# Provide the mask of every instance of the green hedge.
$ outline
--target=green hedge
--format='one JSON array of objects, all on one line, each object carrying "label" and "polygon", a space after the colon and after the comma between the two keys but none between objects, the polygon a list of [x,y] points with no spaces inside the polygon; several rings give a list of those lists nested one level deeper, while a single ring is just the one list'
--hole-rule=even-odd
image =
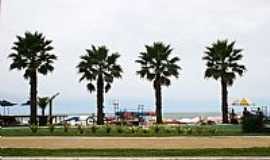
[{"label": "green hedge", "polygon": [[0,155],[5,156],[54,156],[77,157],[77,156],[81,157],[86,156],[104,156],[115,157],[119,156],[124,157],[162,157],[167,156],[165,157],[172,156],[270,156],[270,148],[234,148],[228,149],[230,148],[218,149],[40,149],[8,148],[0,148]]},{"label": "green hedge", "polygon": [[242,122],[242,131],[246,133],[263,132],[264,130],[264,122],[263,117],[264,119],[263,115],[257,114],[258,115],[253,115],[249,114],[242,117],[242,119],[241,124]]},{"label": "green hedge", "polygon": [[102,126],[78,126],[80,127],[60,126],[62,127],[56,126],[42,127],[36,128],[36,126],[32,126],[31,128],[24,127],[26,128],[19,127],[15,128],[4,128],[0,129],[0,135],[5,136],[97,136],[134,137],[151,137],[156,136],[160,137],[167,136],[213,136],[236,135],[241,135],[241,129],[240,125],[208,125],[202,126],[196,125],[192,126],[184,125],[178,126],[158,125],[152,126],[148,128],[136,127],[119,126],[111,125],[106,125]]}]

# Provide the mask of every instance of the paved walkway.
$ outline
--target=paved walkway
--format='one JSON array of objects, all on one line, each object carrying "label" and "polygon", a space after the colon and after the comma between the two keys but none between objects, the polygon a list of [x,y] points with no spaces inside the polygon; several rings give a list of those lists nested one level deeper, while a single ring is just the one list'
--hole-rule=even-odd
[{"label": "paved walkway", "polygon": [[117,157],[113,158],[107,157],[2,157],[3,160],[270,160],[270,157],[135,157]]},{"label": "paved walkway", "polygon": [[190,148],[239,148],[262,147],[270,147],[270,137],[258,136],[253,137],[243,136],[229,136],[219,137],[214,137],[2,137],[0,140],[0,146],[4,148],[46,148],[50,149],[65,148],[94,148],[98,149],[107,148],[131,148],[154,149],[175,149],[179,148],[183,149]]}]

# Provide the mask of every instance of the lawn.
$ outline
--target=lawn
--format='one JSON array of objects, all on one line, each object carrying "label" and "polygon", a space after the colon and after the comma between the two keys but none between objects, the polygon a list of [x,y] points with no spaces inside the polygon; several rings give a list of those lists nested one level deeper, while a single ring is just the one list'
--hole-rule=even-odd
[{"label": "lawn", "polygon": [[136,149],[26,149],[2,148],[0,151],[0,156],[108,156],[112,157],[113,156],[118,157],[116,156],[131,157],[150,157],[157,156],[155,157],[174,156],[270,156],[270,148],[262,148],[230,149],[174,149]]},{"label": "lawn", "polygon": [[52,133],[49,127],[38,128],[37,132],[33,133],[29,127],[1,128],[0,133],[1,136],[99,136],[126,137],[150,137],[155,136],[159,137],[170,136],[230,136],[253,135],[270,135],[270,133],[241,133],[241,125],[216,125],[194,126],[190,126],[184,125],[186,126],[157,126],[151,127],[147,129],[141,127],[137,127],[103,126],[91,126],[83,128],[79,128],[75,127],[71,128],[68,128],[66,133],[64,127],[55,127]]}]

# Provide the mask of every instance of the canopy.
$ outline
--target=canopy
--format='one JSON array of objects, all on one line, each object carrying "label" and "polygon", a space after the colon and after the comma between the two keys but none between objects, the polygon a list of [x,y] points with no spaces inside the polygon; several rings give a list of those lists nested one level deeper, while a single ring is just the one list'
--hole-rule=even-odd
[{"label": "canopy", "polygon": [[30,104],[30,100],[26,101],[27,102],[20,104],[23,106],[30,106],[31,102]]},{"label": "canopy", "polygon": [[16,103],[13,103],[6,100],[1,100],[0,102],[0,106],[2,106],[4,108],[3,113],[4,116],[6,113],[6,106],[8,110],[7,109],[9,115],[9,107],[17,105]]},{"label": "canopy", "polygon": [[16,103],[13,103],[5,100],[1,100],[3,101],[0,101],[0,106],[4,107],[8,107],[16,105]]},{"label": "canopy", "polygon": [[244,107],[250,106],[254,106],[255,104],[250,101],[250,100],[246,98],[241,98],[243,99],[240,99],[233,101],[232,105],[235,106],[246,106]]}]

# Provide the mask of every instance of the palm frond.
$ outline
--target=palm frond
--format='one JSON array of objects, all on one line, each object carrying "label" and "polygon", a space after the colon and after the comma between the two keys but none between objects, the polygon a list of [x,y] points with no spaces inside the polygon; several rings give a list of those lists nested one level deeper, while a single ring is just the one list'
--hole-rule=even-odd
[{"label": "palm frond", "polygon": [[205,71],[205,78],[223,79],[228,85],[232,85],[234,80],[235,80],[236,76],[235,74],[242,76],[246,68],[244,65],[239,64],[239,62],[243,57],[242,53],[241,55],[242,49],[236,49],[234,48],[235,44],[235,41],[229,43],[228,40],[216,40],[218,41],[214,43],[210,46],[206,47],[206,51],[204,52],[205,54],[202,59],[206,61],[206,67],[207,67]]},{"label": "palm frond", "polygon": [[173,76],[177,78],[178,78],[181,67],[176,63],[180,61],[179,57],[174,57],[170,58],[171,54],[173,50],[170,46],[171,45],[165,45],[164,43],[160,42],[154,42],[153,45],[145,45],[146,52],[140,52],[138,58],[135,62],[139,64],[140,64],[141,69],[136,72],[141,78],[145,78],[150,81],[152,81],[161,76],[165,77],[162,81],[161,85],[170,85],[170,83],[167,83],[169,79],[168,78]]},{"label": "palm frond", "polygon": [[30,72],[34,71],[38,71],[39,73],[46,74],[53,71],[54,67],[52,65],[57,58],[54,54],[50,54],[49,51],[53,50],[53,48],[50,44],[53,42],[50,40],[46,40],[42,33],[34,32],[36,33],[26,32],[25,31],[24,37],[22,36],[17,36],[17,41],[15,41],[12,47],[13,53],[12,53],[8,56],[12,61],[13,62],[9,65],[11,70],[16,69],[20,70],[24,69],[25,71],[24,76],[27,80],[31,76]]},{"label": "palm frond", "polygon": [[93,92],[96,90],[94,85],[90,82],[90,83],[87,84],[87,88],[91,94]]},{"label": "palm frond", "polygon": [[[81,81],[85,80],[89,82],[87,86],[88,90],[92,93],[95,89],[95,87],[92,82],[97,81],[99,75],[103,75],[101,76],[105,78],[102,80],[106,82],[105,90],[106,92],[110,89],[114,79],[117,78],[121,78],[122,70],[121,65],[117,64],[117,60],[118,60],[120,56],[118,53],[114,53],[110,55],[108,54],[109,50],[104,46],[99,46],[97,47],[93,45],[91,45],[91,49],[86,49],[86,54],[80,56],[80,60],[81,60],[77,66],[76,67],[78,70],[78,72],[81,76],[79,80],[80,81]],[[89,87],[88,85],[90,85],[90,89]]]}]

